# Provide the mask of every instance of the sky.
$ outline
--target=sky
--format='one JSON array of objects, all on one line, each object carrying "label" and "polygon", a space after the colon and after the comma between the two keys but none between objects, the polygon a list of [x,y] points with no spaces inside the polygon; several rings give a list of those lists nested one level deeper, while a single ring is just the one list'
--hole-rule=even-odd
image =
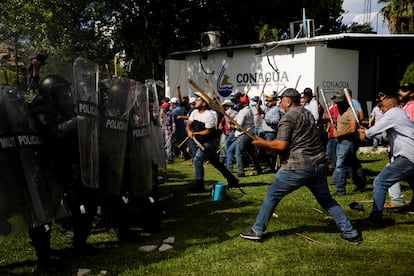
[{"label": "sky", "polygon": [[[355,17],[359,14],[363,14],[364,12],[365,0],[344,0],[342,8],[346,13],[343,17],[342,23],[346,25],[350,24]],[[379,17],[377,21],[375,17],[371,25],[376,32],[380,34],[388,33],[387,28],[382,21],[382,17]],[[376,0],[371,0],[371,13],[377,12],[381,10],[385,5],[384,3],[378,4]]]}]

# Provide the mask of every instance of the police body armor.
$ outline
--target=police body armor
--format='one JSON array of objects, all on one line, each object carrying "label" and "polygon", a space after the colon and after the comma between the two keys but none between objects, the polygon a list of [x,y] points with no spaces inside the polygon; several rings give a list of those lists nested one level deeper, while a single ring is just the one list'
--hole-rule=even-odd
[{"label": "police body armor", "polygon": [[98,103],[99,99],[98,82],[98,66],[94,63],[84,58],[78,57],[74,62],[73,66],[74,80],[74,95],[76,103],[77,121],[79,145],[80,160],[81,178],[84,185],[90,188],[98,188],[99,184],[99,146],[98,141],[99,117]]},{"label": "police body armor", "polygon": [[43,142],[37,132],[28,106],[24,99],[23,94],[18,91],[14,88],[9,86],[0,86],[0,165],[2,169],[0,176],[0,236],[6,236],[11,233],[26,231],[31,228],[52,221],[58,212],[60,205],[61,192],[54,178],[45,168],[42,152],[43,148]]},{"label": "police body armor", "polygon": [[119,196],[123,194],[123,184],[125,157],[126,150],[129,118],[129,112],[133,105],[136,99],[135,94],[135,87],[131,84],[131,80],[124,78],[115,78],[117,79],[104,80],[105,87],[100,90],[105,89],[104,95],[100,94],[104,100],[102,103],[100,120],[101,124],[100,131],[100,138],[99,153],[100,189],[103,196]]},{"label": "police body armor", "polygon": [[152,188],[152,160],[151,156],[153,152],[153,141],[150,140],[149,131],[149,117],[150,115],[147,89],[141,84],[131,80],[131,85],[135,86],[135,92],[130,95],[134,94],[136,98],[130,112],[128,135],[127,166],[127,173],[125,181],[132,195],[136,197],[141,197],[151,192]]}]

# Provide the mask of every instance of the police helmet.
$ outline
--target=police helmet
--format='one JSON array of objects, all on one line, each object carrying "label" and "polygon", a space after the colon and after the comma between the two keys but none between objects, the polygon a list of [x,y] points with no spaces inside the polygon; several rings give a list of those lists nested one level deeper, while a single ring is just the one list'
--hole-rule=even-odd
[{"label": "police helmet", "polygon": [[72,84],[71,83],[61,76],[57,75],[49,75],[47,76],[41,80],[39,87],[39,91],[40,95],[44,97],[48,97],[54,93],[58,92],[61,88],[68,87]]}]

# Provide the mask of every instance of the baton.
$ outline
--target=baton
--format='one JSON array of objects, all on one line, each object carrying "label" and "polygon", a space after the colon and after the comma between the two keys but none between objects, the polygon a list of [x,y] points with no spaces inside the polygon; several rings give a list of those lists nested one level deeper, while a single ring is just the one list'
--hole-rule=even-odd
[{"label": "baton", "polygon": [[361,126],[359,120],[359,119],[354,106],[352,102],[352,97],[351,99],[350,93],[348,89],[349,88],[344,88],[343,90],[349,105],[351,109],[352,113],[354,116],[356,120],[358,125]]}]

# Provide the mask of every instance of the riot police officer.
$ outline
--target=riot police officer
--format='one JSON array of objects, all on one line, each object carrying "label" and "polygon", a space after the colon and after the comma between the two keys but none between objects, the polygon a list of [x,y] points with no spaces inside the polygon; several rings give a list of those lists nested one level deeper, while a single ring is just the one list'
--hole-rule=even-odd
[{"label": "riot police officer", "polygon": [[49,75],[42,79],[39,85],[39,93],[31,104],[31,109],[36,126],[46,146],[46,151],[51,169],[58,177],[60,182],[63,186],[71,214],[74,235],[73,238],[73,247],[81,252],[84,252],[92,248],[86,244],[86,240],[90,232],[96,208],[94,200],[95,198],[94,190],[86,187],[82,184],[79,160],[79,150],[77,126],[77,116],[75,111],[75,107],[71,92],[71,83],[67,81],[64,77],[57,75]]}]

